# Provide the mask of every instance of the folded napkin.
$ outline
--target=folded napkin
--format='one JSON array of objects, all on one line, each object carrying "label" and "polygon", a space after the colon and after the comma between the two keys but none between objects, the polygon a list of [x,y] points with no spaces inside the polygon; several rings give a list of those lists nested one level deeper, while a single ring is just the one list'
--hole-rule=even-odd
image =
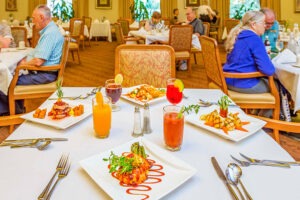
[{"label": "folded napkin", "polygon": [[273,62],[281,63],[282,64],[291,63],[295,63],[296,61],[296,56],[292,51],[288,49],[285,49],[275,57],[273,58]]}]

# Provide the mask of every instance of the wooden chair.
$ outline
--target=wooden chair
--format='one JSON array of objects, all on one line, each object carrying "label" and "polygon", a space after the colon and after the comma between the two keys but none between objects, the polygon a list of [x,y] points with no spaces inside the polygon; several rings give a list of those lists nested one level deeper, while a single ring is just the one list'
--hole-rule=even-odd
[{"label": "wooden chair", "polygon": [[168,78],[175,78],[175,54],[173,48],[167,45],[141,45],[121,45],[116,48],[115,55],[115,74],[121,73],[124,78],[122,85],[124,87],[128,87],[137,85],[142,84],[149,84],[155,87],[166,87],[166,82]]},{"label": "wooden chair", "polygon": [[276,142],[280,143],[279,131],[282,131],[294,133],[300,133],[300,123],[298,122],[291,122],[283,121],[275,119],[272,119],[264,117],[254,115],[250,115],[250,116],[255,117],[264,121],[267,122],[265,126],[263,127],[268,128],[273,130],[274,138],[276,141]]},{"label": "wooden chair", "polygon": [[219,16],[217,16],[217,19],[215,23],[211,23],[210,26],[209,36],[215,38],[217,41],[219,38],[219,33],[220,21],[221,21]]},{"label": "wooden chair", "polygon": [[[197,54],[202,52],[201,51],[201,50],[197,48],[193,47],[191,49],[191,54],[193,55],[195,64],[197,64]],[[210,23],[208,22],[203,22],[204,30],[204,35],[209,36],[210,27]]]},{"label": "wooden chair", "polygon": [[165,17],[163,17],[162,19],[164,22],[165,27],[166,26],[170,26],[171,25],[170,20],[169,18]]},{"label": "wooden chair", "polygon": [[14,41],[17,47],[18,47],[20,41],[24,41],[25,42],[25,46],[29,47],[27,37],[27,29],[25,27],[21,27],[19,26],[17,27],[11,27],[11,32],[14,39]]},{"label": "wooden chair", "polygon": [[[16,68],[15,73],[11,82],[8,90],[9,108],[10,115],[15,115],[15,101],[17,100],[26,99],[30,99],[48,97],[55,91],[56,91],[56,81],[47,84],[27,85],[17,85],[17,83],[19,76],[19,71],[21,70],[40,71],[50,71],[57,70],[58,72],[57,80],[63,80],[63,75],[65,66],[67,61],[69,46],[69,38],[67,37],[64,42],[62,56],[59,64],[58,65],[38,67],[34,66],[26,65],[21,65]],[[11,126],[11,131],[13,128],[13,126]]]},{"label": "wooden chair", "polygon": [[191,54],[191,47],[192,41],[193,27],[190,25],[173,25],[170,27],[169,36],[169,45],[173,47],[175,51],[175,59],[178,60],[187,60],[187,65],[188,71],[191,71],[191,64],[190,60]]},{"label": "wooden chair", "polygon": [[[84,21],[84,24],[87,26],[88,32],[90,35],[90,31],[92,22],[92,18],[90,17],[84,16],[82,17]],[[90,38],[90,36],[86,37],[86,36],[83,37],[86,39],[88,39],[89,45],[89,47],[91,47]]]},{"label": "wooden chair", "polygon": [[265,77],[267,76],[259,72],[243,73],[235,73],[223,72],[223,68],[220,59],[218,45],[215,39],[205,36],[201,36],[200,39],[205,68],[208,80],[208,87],[212,89],[220,89],[226,94],[237,104],[243,109],[247,110],[248,109],[273,109],[273,119],[279,119],[280,107],[280,100],[278,92],[274,82],[273,76],[268,76],[269,83],[270,87],[270,93],[250,94],[241,93],[234,91],[228,89],[224,78],[250,78]]},{"label": "wooden chair", "polygon": [[145,26],[147,20],[143,20],[139,21],[139,28],[141,28]]},{"label": "wooden chair", "polygon": [[230,33],[231,29],[238,25],[240,22],[240,20],[232,19],[225,19],[224,22],[224,26],[226,29],[228,34]]},{"label": "wooden chair", "polygon": [[124,36],[122,28],[120,23],[115,23],[114,25],[115,33],[118,45],[119,44],[126,44],[126,42],[129,42],[138,43],[139,40],[141,40],[141,38],[130,36]]},{"label": "wooden chair", "polygon": [[80,60],[80,56],[79,51],[81,38],[83,37],[84,31],[84,22],[82,18],[72,18],[70,21],[70,38],[71,38],[69,46],[69,50],[71,53],[73,61],[75,60],[74,57],[74,52],[76,52],[78,57],[78,61],[79,65],[81,62]]},{"label": "wooden chair", "polygon": [[23,120],[21,117],[22,114],[17,114],[19,115],[2,116],[0,118],[0,122],[1,126],[10,126],[9,134],[10,133],[12,133],[14,129],[14,126],[17,125],[18,125],[24,122],[24,118]]},{"label": "wooden chair", "polygon": [[125,19],[118,19],[117,22],[121,25],[122,31],[124,36],[128,36],[128,34],[130,30],[129,25],[129,21]]},{"label": "wooden chair", "polygon": [[39,31],[36,27],[37,26],[33,25],[32,30],[32,38],[30,44],[31,42],[31,47],[34,48],[35,48],[39,40],[40,36]]}]

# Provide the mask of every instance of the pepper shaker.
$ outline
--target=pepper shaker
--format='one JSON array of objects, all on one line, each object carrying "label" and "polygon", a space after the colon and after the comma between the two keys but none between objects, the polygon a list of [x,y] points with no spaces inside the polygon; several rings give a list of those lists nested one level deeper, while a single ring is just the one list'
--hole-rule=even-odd
[{"label": "pepper shaker", "polygon": [[150,115],[149,104],[147,103],[145,103],[144,106],[143,121],[143,133],[149,134],[153,131],[151,130]]},{"label": "pepper shaker", "polygon": [[143,136],[143,134],[141,126],[141,116],[140,109],[137,105],[135,108],[134,115],[134,126],[132,134],[133,137],[136,137]]}]

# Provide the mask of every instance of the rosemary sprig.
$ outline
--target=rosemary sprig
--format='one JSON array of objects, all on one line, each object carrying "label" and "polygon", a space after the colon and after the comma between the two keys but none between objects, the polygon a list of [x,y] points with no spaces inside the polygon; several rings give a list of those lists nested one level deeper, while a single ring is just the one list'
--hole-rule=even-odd
[{"label": "rosemary sprig", "polygon": [[180,111],[177,116],[177,118],[182,118],[183,114],[186,113],[188,114],[193,111],[197,114],[199,112],[200,106],[201,105],[191,105],[187,106],[182,106]]},{"label": "rosemary sprig", "polygon": [[63,96],[63,92],[61,88],[62,87],[62,83],[61,79],[58,79],[56,83],[57,92],[56,93],[57,96],[60,100]]}]

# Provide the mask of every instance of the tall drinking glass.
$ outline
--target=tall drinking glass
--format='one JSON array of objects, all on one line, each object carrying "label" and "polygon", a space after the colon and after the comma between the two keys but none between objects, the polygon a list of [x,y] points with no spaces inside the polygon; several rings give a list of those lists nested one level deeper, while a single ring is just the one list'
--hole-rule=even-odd
[{"label": "tall drinking glass", "polygon": [[168,105],[163,108],[164,114],[164,139],[167,150],[176,151],[180,150],[182,143],[183,139],[184,121],[184,115],[178,115],[180,111],[181,107],[173,105]]},{"label": "tall drinking glass", "polygon": [[118,111],[122,108],[116,104],[120,97],[122,93],[122,88],[121,84],[117,83],[116,83],[114,79],[110,79],[105,82],[105,89],[106,95],[110,97],[112,100],[112,111]]},{"label": "tall drinking glass", "polygon": [[183,96],[182,92],[180,92],[179,88],[174,85],[176,80],[176,78],[171,78],[167,80],[167,91],[166,93],[167,99],[171,104],[175,105],[181,102]]},{"label": "tall drinking glass", "polygon": [[282,42],[279,38],[276,42],[276,47],[279,52],[281,52],[284,47],[284,45],[283,40]]},{"label": "tall drinking glass", "polygon": [[92,99],[93,113],[93,121],[95,133],[95,136],[99,138],[106,138],[109,136],[111,125],[111,111],[112,113],[111,106],[111,98],[109,97],[103,97],[103,102],[97,102],[97,99],[95,98]]}]

